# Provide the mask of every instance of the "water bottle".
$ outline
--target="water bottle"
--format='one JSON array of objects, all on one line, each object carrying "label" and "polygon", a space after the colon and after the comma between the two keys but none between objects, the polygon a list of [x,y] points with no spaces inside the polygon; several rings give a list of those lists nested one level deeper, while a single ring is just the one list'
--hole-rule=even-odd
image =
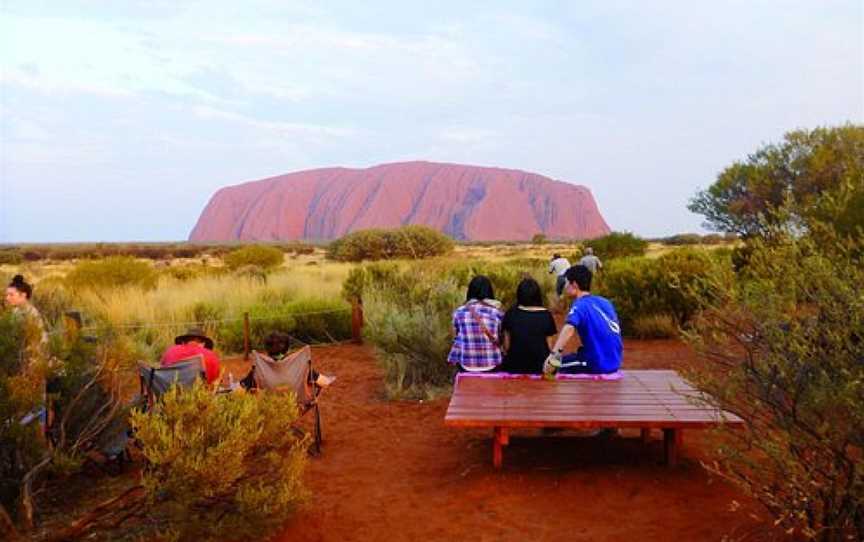
[{"label": "water bottle", "polygon": [[558,352],[550,353],[544,362],[543,371],[543,377],[548,380],[554,380],[558,371],[561,366],[561,353],[559,350]]}]

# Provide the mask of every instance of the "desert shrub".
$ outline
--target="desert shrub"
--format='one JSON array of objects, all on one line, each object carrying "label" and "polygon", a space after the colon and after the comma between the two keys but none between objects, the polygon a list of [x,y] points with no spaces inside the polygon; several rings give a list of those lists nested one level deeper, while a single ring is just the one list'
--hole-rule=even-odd
[{"label": "desert shrub", "polygon": [[776,224],[762,223],[755,227],[771,235],[749,240],[749,260],[734,282],[722,277],[715,279],[720,296],[704,300],[708,305],[689,336],[704,361],[687,376],[710,395],[707,402],[742,416],[747,424],[742,428],[720,431],[716,458],[707,465],[761,501],[782,528],[820,541],[864,540],[864,343],[864,300],[860,284],[864,284],[863,237],[851,241],[845,232],[836,233],[832,242],[825,243],[830,227],[822,231],[817,239],[781,229]]},{"label": "desert shrub", "polygon": [[22,336],[20,327],[9,314],[0,313],[0,420],[4,421],[0,426],[0,508],[5,509],[13,517],[17,514],[22,482],[28,471],[38,462],[40,455],[40,446],[36,428],[15,423],[7,423],[6,420],[18,420],[34,408],[39,398],[38,389],[30,393],[20,386],[21,378],[17,375],[21,369],[20,352]]},{"label": "desert shrub", "polygon": [[438,231],[424,226],[412,225],[390,230],[382,229],[370,229],[353,232],[331,243],[328,247],[327,254],[328,258],[344,261],[380,260],[394,258],[419,259],[442,255],[451,251],[454,245],[451,239]]},{"label": "desert shrub", "polygon": [[271,246],[255,245],[250,245],[235,250],[229,253],[224,256],[224,261],[227,267],[232,270],[237,270],[246,266],[255,266],[263,270],[268,271],[282,265],[284,261],[284,256],[282,251],[277,248]]},{"label": "desert shrub", "polygon": [[[20,323],[7,315],[0,315],[0,420],[5,420],[0,425],[0,513],[7,511],[19,518],[19,528],[26,533],[34,527],[34,520],[38,515],[42,485],[49,480],[57,480],[78,470],[92,451],[99,449],[117,422],[122,422],[123,412],[120,407],[116,366],[107,355],[107,347],[98,352],[96,346],[79,340],[54,351],[55,363],[64,370],[52,372],[47,365],[22,367],[18,361],[22,341]],[[42,407],[46,377],[50,377],[55,416],[50,433],[52,446],[48,447],[39,433],[41,428],[37,418],[26,425],[18,422]],[[0,534],[14,539],[14,533],[5,532],[0,524]]]},{"label": "desert shrub", "polygon": [[641,339],[665,339],[674,338],[679,335],[679,330],[676,322],[674,318],[667,314],[648,314],[646,315],[637,315],[633,320],[631,331],[633,337]]},{"label": "desert shrub", "polygon": [[646,241],[628,232],[613,232],[605,236],[585,242],[585,245],[593,248],[595,255],[599,256],[602,260],[632,256],[640,256],[644,255],[648,245]]},{"label": "desert shrub", "polygon": [[[277,302],[259,302],[247,308],[250,316],[250,341],[253,347],[263,344],[264,337],[275,331],[285,332],[306,343],[332,342],[349,339],[351,335],[350,309],[339,299],[300,299]],[[238,352],[243,350],[244,343],[243,324],[242,319],[236,318],[216,326],[216,336],[219,348],[229,352]]]},{"label": "desert shrub", "polygon": [[671,315],[677,327],[687,325],[704,304],[703,299],[710,297],[713,286],[708,279],[713,272],[731,273],[731,269],[726,260],[711,256],[705,252],[688,249],[678,249],[656,259],[640,258],[626,258],[613,261],[606,266],[596,292],[611,299],[616,307],[623,331],[627,336],[634,333],[633,326],[637,318],[660,314]]},{"label": "desert shrub", "polygon": [[61,278],[49,277],[39,281],[33,292],[33,303],[39,310],[42,316],[49,328],[56,327],[62,320],[63,315],[74,305],[73,296],[65,287]]},{"label": "desert shrub", "polygon": [[101,260],[83,261],[76,264],[66,277],[66,282],[73,290],[96,289],[110,287],[138,287],[147,289],[155,287],[159,274],[146,262],[127,256],[112,256]]},{"label": "desert shrub", "polygon": [[699,234],[693,233],[687,233],[683,234],[679,234],[663,239],[662,242],[667,245],[696,245],[702,243],[702,238]]},{"label": "desert shrub", "polygon": [[229,396],[215,395],[201,383],[184,391],[175,387],[166,394],[157,409],[151,413],[134,412],[131,420],[149,467],[143,471],[143,485],[151,518],[163,519],[177,539],[224,539],[227,533],[241,534],[253,532],[261,536],[284,523],[304,497],[302,476],[306,461],[307,440],[289,429],[298,417],[294,394],[233,394]]},{"label": "desert shrub", "polygon": [[538,233],[531,237],[531,244],[545,244],[549,241],[546,235],[542,233]]},{"label": "desert shrub", "polygon": [[314,253],[315,247],[302,242],[296,241],[280,245],[280,248],[284,253],[289,254],[301,255],[302,254],[310,254]]},{"label": "desert shrub", "polygon": [[6,249],[0,249],[0,265],[16,265],[20,264],[24,260],[23,256],[20,251],[20,250],[12,248]]},{"label": "desert shrub", "polygon": [[711,245],[721,244],[727,242],[726,236],[716,233],[702,235],[701,242],[702,244]]},{"label": "desert shrub", "polygon": [[249,279],[260,282],[266,282],[267,278],[267,271],[263,268],[257,265],[253,265],[247,264],[235,269],[233,273],[237,277]]},{"label": "desert shrub", "polygon": [[715,295],[714,286],[708,278],[715,272],[721,273],[726,270],[722,260],[715,259],[703,251],[685,250],[672,251],[655,260],[661,271],[655,286],[658,299],[662,302],[663,311],[671,315],[680,327],[689,323],[704,305],[706,299],[710,299]]},{"label": "desert shrub", "polygon": [[385,370],[385,388],[389,396],[395,398],[420,398],[434,396],[452,383],[453,369],[445,362],[452,342],[452,314],[455,308],[464,303],[467,285],[474,276],[480,274],[488,276],[492,282],[497,298],[507,306],[515,302],[516,287],[524,277],[533,274],[546,293],[554,291],[553,279],[546,271],[545,267],[527,270],[523,267],[506,263],[433,261],[404,266],[376,263],[352,270],[343,285],[343,294],[347,297],[361,295],[364,302],[365,327],[364,336],[377,347],[378,358]]},{"label": "desert shrub", "polygon": [[379,361],[385,369],[385,391],[390,398],[432,398],[451,385],[454,370],[446,361],[451,343],[451,311],[463,301],[464,293],[453,281],[438,281],[427,277],[415,282],[411,302],[407,304],[397,289],[371,287],[364,298],[364,311],[366,322],[363,335],[376,346]]},{"label": "desert shrub", "polygon": [[181,281],[187,281],[196,279],[203,276],[215,274],[215,269],[202,264],[190,264],[188,265],[171,265],[161,270],[162,275]]}]

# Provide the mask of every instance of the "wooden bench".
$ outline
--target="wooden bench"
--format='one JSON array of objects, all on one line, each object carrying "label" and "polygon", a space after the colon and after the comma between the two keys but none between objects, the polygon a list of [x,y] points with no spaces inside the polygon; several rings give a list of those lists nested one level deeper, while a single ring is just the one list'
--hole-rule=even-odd
[{"label": "wooden bench", "polygon": [[475,375],[462,373],[457,378],[445,419],[445,425],[456,427],[488,427],[493,429],[493,461],[495,468],[500,468],[503,460],[503,447],[509,444],[509,430],[513,428],[542,428],[547,427],[584,429],[607,428],[640,428],[643,441],[650,439],[650,429],[662,429],[666,464],[675,465],[684,429],[707,428],[721,423],[744,424],[738,416],[693,403],[688,397],[697,397],[701,394],[672,370],[628,370],[621,372],[621,379],[604,381],[567,379],[548,381],[535,376],[521,375]]}]

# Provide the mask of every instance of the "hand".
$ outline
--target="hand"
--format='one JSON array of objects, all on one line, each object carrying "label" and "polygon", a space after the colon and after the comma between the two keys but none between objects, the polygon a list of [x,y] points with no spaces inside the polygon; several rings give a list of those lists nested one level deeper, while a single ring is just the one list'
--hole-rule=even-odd
[{"label": "hand", "polygon": [[550,353],[547,357],[544,362],[543,369],[544,374],[550,375],[554,374],[561,365],[561,354],[556,352],[557,353]]}]

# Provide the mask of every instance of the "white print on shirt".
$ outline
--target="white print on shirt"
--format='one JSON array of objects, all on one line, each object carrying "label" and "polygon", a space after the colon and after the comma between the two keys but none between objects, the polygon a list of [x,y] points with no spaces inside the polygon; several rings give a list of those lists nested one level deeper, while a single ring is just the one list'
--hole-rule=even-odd
[{"label": "white print on shirt", "polygon": [[[608,317],[600,308],[595,305],[591,305],[603,318],[606,322],[610,330],[615,334],[620,335],[620,327],[618,323]],[[570,311],[569,315],[573,315],[576,311],[575,307]]]},{"label": "white print on shirt", "polygon": [[591,305],[604,319],[612,332],[616,334],[620,335],[620,328],[619,324],[608,317],[600,308],[595,305]]}]

